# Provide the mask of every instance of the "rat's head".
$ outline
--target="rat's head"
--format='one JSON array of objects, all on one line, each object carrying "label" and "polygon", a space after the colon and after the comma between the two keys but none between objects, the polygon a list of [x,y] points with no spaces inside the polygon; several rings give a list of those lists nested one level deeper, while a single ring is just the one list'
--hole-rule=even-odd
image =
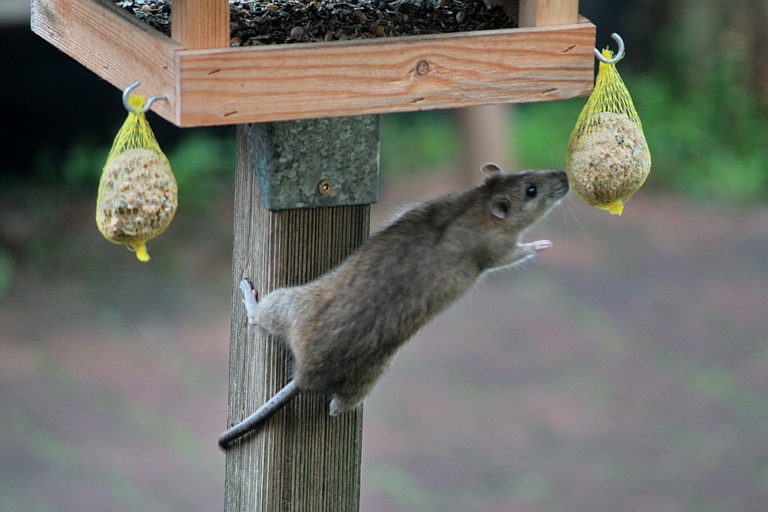
[{"label": "rat's head", "polygon": [[496,222],[504,225],[506,230],[521,232],[537,220],[541,218],[556,205],[569,190],[566,172],[555,170],[548,170],[536,171],[528,170],[517,173],[510,173],[503,170],[496,164],[490,163],[483,166],[483,172],[489,176],[482,187],[485,192],[489,216]]}]

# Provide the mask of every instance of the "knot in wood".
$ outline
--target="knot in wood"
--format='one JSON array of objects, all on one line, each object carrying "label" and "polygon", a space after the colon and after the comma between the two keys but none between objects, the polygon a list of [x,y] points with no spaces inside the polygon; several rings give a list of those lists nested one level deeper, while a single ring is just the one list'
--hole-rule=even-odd
[{"label": "knot in wood", "polygon": [[417,75],[425,75],[430,71],[430,67],[428,62],[425,60],[421,60],[417,62],[416,67],[416,71]]}]

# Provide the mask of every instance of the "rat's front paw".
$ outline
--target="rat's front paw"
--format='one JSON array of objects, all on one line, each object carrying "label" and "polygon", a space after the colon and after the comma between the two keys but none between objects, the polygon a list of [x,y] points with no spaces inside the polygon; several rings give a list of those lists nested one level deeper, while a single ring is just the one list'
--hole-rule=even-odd
[{"label": "rat's front paw", "polygon": [[549,240],[539,240],[530,243],[531,248],[537,253],[541,252],[552,247],[553,243]]},{"label": "rat's front paw", "polygon": [[258,294],[248,279],[243,279],[240,283],[240,288],[244,296],[243,301],[246,311],[249,324],[257,324],[256,315],[258,307]]}]

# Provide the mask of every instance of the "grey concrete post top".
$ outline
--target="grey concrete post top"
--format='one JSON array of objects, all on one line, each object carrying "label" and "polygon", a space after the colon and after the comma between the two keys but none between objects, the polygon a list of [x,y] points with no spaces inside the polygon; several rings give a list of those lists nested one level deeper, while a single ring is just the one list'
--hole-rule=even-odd
[{"label": "grey concrete post top", "polygon": [[379,164],[379,128],[377,115],[356,116],[251,124],[247,126],[249,146],[254,169],[260,186],[263,205],[270,210],[371,204],[378,200]]}]

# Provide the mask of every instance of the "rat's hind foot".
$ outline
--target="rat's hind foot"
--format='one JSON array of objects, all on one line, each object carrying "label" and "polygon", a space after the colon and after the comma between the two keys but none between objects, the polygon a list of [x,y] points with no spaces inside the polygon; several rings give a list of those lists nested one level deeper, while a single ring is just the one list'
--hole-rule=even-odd
[{"label": "rat's hind foot", "polygon": [[249,324],[256,324],[258,305],[258,294],[248,279],[243,279],[240,283],[240,288],[244,296],[243,301],[246,311]]}]

